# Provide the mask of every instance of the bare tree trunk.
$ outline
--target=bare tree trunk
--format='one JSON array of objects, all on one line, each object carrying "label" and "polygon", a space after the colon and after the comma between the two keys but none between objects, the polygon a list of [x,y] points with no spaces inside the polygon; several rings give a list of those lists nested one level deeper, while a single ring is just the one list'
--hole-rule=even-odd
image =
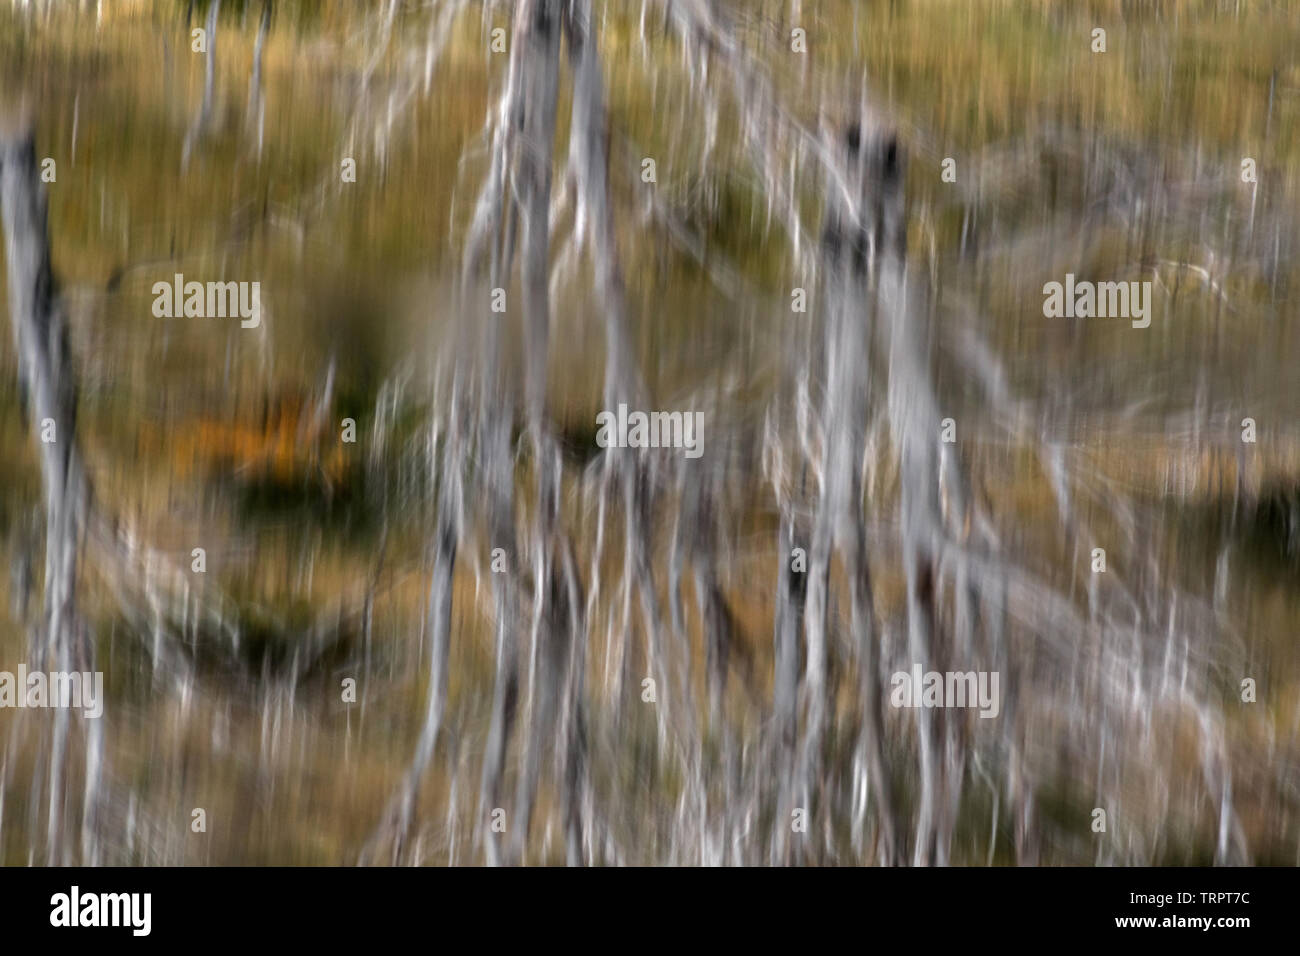
[{"label": "bare tree trunk", "polygon": [[[924,671],[945,669],[948,658],[937,622],[937,554],[942,526],[939,498],[939,417],[932,389],[923,309],[910,300],[904,265],[906,233],[903,218],[903,164],[896,142],[892,138],[876,143],[864,140],[865,183],[872,194],[882,197],[866,219],[874,258],[872,267],[878,330],[887,336],[889,361],[888,403],[891,426],[900,457],[901,511],[904,569],[907,589],[908,641],[911,663]],[[915,866],[947,863],[947,847],[942,837],[952,831],[947,821],[949,804],[944,744],[947,734],[945,712],[918,706],[915,710],[920,768],[920,794],[912,861]]]},{"label": "bare tree trunk", "polygon": [[453,603],[453,586],[459,536],[462,528],[463,494],[459,470],[464,451],[459,426],[459,382],[453,382],[449,417],[450,427],[441,449],[431,443],[429,467],[439,481],[427,618],[430,641],[425,716],[412,760],[387,809],[383,821],[362,855],[363,862],[386,840],[391,840],[391,863],[400,862],[414,816],[414,810],[422,779],[433,758],[446,706]]},{"label": "bare tree trunk", "polygon": [[182,149],[182,171],[186,170],[195,143],[206,132],[211,121],[215,94],[216,43],[217,19],[221,0],[211,0],[205,27],[205,39],[206,45],[204,94],[199,108],[185,138]]},{"label": "bare tree trunk", "polygon": [[[870,376],[870,330],[881,321],[882,309],[871,282],[878,269],[889,269],[900,245],[896,231],[901,228],[901,217],[890,218],[890,209],[901,202],[902,179],[893,165],[897,150],[891,133],[851,126],[835,148],[852,180],[848,200],[831,189],[823,232],[823,253],[828,269],[823,345],[820,360],[826,379],[821,420],[824,431],[819,494],[808,557],[807,596],[804,613],[807,648],[804,688],[805,727],[797,758],[795,794],[809,815],[818,796],[813,784],[819,777],[828,698],[832,692],[827,683],[830,565],[833,554],[839,553],[850,590],[851,625],[855,636],[864,712],[860,746],[875,801],[882,858],[892,863],[896,850],[889,783],[885,773],[878,673],[879,648],[875,635],[871,581],[865,537],[859,452],[865,439]],[[862,301],[871,304],[866,316],[857,307]],[[829,814],[833,808],[824,805],[819,812]]]},{"label": "bare tree trunk", "polygon": [[268,31],[272,12],[272,0],[264,0],[261,18],[255,43],[245,122],[248,134],[256,136],[258,157],[262,155],[265,111],[264,93],[262,88],[263,48]]},{"label": "bare tree trunk", "polygon": [[776,812],[770,862],[774,865],[785,864],[794,794],[795,748],[797,740],[797,695],[798,691],[799,623],[804,614],[807,580],[806,569],[796,573],[792,568],[792,553],[795,543],[792,518],[783,511],[778,542],[780,566],[774,628],[774,685],[773,700],[775,747]]},{"label": "bare tree trunk", "polygon": [[[548,508],[550,471],[543,433],[549,334],[548,262],[551,167],[557,95],[561,4],[556,0],[526,0],[515,9],[515,46],[510,81],[510,126],[518,134],[514,184],[523,223],[521,270],[526,352],[525,413],[539,472],[539,508]],[[492,715],[480,789],[480,813],[501,808],[506,755],[519,701],[518,627],[513,584],[502,574],[493,581],[497,592],[497,670]],[[502,401],[486,458],[494,512],[490,522],[493,547],[503,548],[513,564],[510,574],[523,575],[523,563],[513,526],[513,458],[509,450],[508,401]],[[534,768],[527,766],[518,793],[525,805],[517,805],[506,826],[515,832],[507,847],[522,852],[530,815]],[[535,621],[545,619],[545,592],[551,585],[545,544],[535,568]],[[511,853],[504,856],[493,834],[489,833],[486,842],[488,864],[511,861]],[[499,275],[509,275],[509,259]],[[531,710],[534,702],[525,700],[525,708]]]},{"label": "bare tree trunk", "polygon": [[[21,124],[15,129],[0,131],[0,206],[3,210],[10,311],[23,396],[39,454],[46,507],[46,547],[44,613],[40,634],[33,636],[32,657],[40,670],[81,670],[93,665],[89,643],[77,617],[75,600],[78,545],[90,497],[76,446],[76,390],[63,313],[55,297],[48,239],[45,200],[39,183],[33,137],[30,128]],[[63,811],[69,725],[68,709],[59,707],[55,712],[49,762],[46,861],[52,865],[69,862],[64,838]],[[97,751],[87,753],[87,760],[97,758]]]},{"label": "bare tree trunk", "polygon": [[[628,340],[626,299],[615,234],[609,187],[606,107],[598,54],[593,37],[590,0],[575,0],[566,21],[570,55],[574,65],[574,101],[569,159],[591,227],[597,293],[604,311],[606,356],[604,399],[606,409],[616,409],[621,401],[638,408],[645,392]],[[619,487],[623,501],[625,540],[623,586],[629,589],[635,584],[639,592],[648,661],[658,689],[656,710],[662,737],[670,723],[672,709],[680,698],[661,639],[661,619],[651,566],[649,510],[650,484],[646,464],[626,451],[605,454],[605,488]]]}]

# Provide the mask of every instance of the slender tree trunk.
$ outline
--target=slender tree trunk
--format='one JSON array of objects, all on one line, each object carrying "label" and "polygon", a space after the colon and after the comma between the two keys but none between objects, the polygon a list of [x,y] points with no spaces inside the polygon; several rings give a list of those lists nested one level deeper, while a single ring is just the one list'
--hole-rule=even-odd
[{"label": "slender tree trunk", "polygon": [[[33,136],[29,127],[24,124],[0,132],[0,206],[3,212],[10,313],[24,401],[39,455],[45,500],[46,536],[44,612],[41,630],[32,643],[32,657],[39,670],[81,670],[93,665],[88,644],[77,616],[75,600],[78,545],[86,518],[89,494],[76,445],[76,390],[63,313],[55,297],[49,248],[45,199],[39,181]],[[63,811],[69,726],[68,709],[60,708],[55,711],[49,761],[46,860],[51,865],[68,862],[64,840]]]}]

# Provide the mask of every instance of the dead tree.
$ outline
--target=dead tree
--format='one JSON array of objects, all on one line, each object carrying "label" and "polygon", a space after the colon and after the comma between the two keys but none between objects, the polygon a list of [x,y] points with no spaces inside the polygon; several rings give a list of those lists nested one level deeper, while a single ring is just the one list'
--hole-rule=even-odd
[{"label": "dead tree", "polygon": [[[0,132],[0,206],[3,212],[10,318],[18,360],[20,389],[39,457],[45,502],[46,548],[43,615],[38,634],[32,635],[31,654],[38,670],[84,670],[92,667],[90,643],[76,613],[76,586],[78,546],[89,505],[89,495],[76,443],[76,394],[64,314],[55,292],[47,230],[46,202],[40,185],[32,130],[24,121]],[[63,806],[68,766],[69,713],[65,707],[55,711],[46,784],[48,795],[46,858],[50,865],[68,862],[64,837]]]},{"label": "dead tree", "polygon": [[263,59],[263,50],[270,23],[272,11],[272,0],[264,0],[260,21],[255,43],[245,119],[246,129],[250,137],[255,135],[259,159],[262,153],[265,115],[265,97],[262,85]]},{"label": "dead tree", "polygon": [[216,51],[217,23],[221,0],[211,0],[205,27],[205,37],[206,51],[204,55],[205,68],[204,92],[199,108],[183,142],[182,153],[182,171],[186,170],[195,144],[208,130],[213,120],[215,91]]},{"label": "dead tree", "polygon": [[[818,363],[825,380],[821,420],[824,432],[819,491],[811,533],[804,609],[806,660],[803,694],[804,730],[797,757],[795,795],[811,813],[820,766],[830,688],[827,684],[827,655],[829,571],[833,553],[839,553],[848,586],[852,633],[858,661],[863,722],[860,743],[875,802],[881,861],[896,862],[897,844],[888,776],[884,763],[878,644],[864,525],[860,455],[865,436],[870,389],[872,330],[882,319],[878,285],[882,276],[901,270],[904,234],[902,214],[903,177],[898,140],[887,130],[866,128],[856,123],[848,127],[835,145],[850,190],[830,190],[823,231],[824,288],[823,343]],[[788,662],[788,634],[778,640]],[[777,822],[788,821],[790,807],[784,807]]]}]

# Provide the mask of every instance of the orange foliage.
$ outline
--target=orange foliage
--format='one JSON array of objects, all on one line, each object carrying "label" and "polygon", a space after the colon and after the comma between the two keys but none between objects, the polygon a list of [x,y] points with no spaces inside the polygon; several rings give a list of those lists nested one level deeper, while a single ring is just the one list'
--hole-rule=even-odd
[{"label": "orange foliage", "polygon": [[232,473],[242,477],[271,479],[280,484],[290,484],[315,476],[332,489],[344,482],[348,461],[339,434],[326,426],[333,420],[328,411],[314,418],[314,410],[300,393],[285,393],[271,400],[261,420],[200,418],[164,430],[154,425],[143,426],[140,440],[141,452],[162,447],[169,448],[177,476],[186,479],[197,474]]}]

